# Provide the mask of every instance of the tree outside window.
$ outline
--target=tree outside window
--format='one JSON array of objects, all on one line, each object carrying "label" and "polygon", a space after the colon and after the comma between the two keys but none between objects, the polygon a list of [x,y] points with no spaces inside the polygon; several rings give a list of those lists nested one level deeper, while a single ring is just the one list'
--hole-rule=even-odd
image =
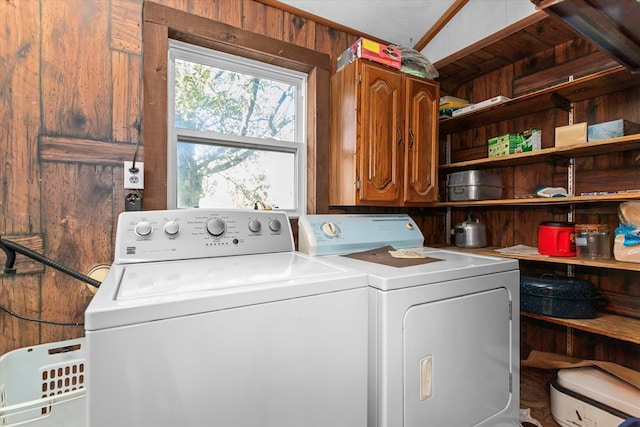
[{"label": "tree outside window", "polygon": [[243,58],[236,58],[230,62],[226,55],[222,59],[209,50],[207,55],[193,47],[186,50],[182,46],[175,48],[172,64],[173,98],[173,115],[170,119],[170,145],[175,144],[176,177],[175,188],[176,207],[253,208],[258,201],[282,209],[295,210],[299,208],[300,174],[299,161],[301,157],[302,132],[301,107],[304,103],[300,101],[304,85],[304,78],[288,70],[283,74],[279,69],[262,64],[258,67]]}]

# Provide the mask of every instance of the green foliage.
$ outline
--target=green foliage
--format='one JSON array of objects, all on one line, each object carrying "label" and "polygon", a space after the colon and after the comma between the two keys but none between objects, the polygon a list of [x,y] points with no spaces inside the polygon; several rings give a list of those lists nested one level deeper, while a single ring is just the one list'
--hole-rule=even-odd
[{"label": "green foliage", "polygon": [[[259,158],[260,151],[232,147],[224,145],[224,135],[290,140],[293,134],[294,116],[293,112],[294,86],[256,77],[180,60],[175,61],[175,127],[220,133],[220,141],[214,141],[214,145],[178,143],[178,207],[198,206],[201,197],[216,198],[221,188],[232,186],[235,190],[232,196],[237,206],[252,206],[256,200],[266,200],[270,184],[260,169]],[[237,169],[243,162],[245,167]]]}]

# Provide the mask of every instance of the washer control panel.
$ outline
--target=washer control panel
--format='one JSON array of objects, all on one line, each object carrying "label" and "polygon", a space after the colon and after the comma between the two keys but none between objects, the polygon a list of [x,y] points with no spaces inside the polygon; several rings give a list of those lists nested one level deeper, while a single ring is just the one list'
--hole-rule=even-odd
[{"label": "washer control panel", "polygon": [[252,210],[177,209],[175,210],[140,211],[123,212],[119,215],[116,236],[116,250],[115,263],[130,263],[187,259],[280,252],[289,252],[294,250],[293,236],[289,220],[285,212]]},{"label": "washer control panel", "polygon": [[403,248],[419,247],[423,245],[424,238],[417,224],[407,214],[385,214],[381,215],[373,214],[346,214],[344,215],[306,215],[299,218],[299,250],[310,255],[337,255],[369,250],[385,246],[391,246],[398,249]]}]

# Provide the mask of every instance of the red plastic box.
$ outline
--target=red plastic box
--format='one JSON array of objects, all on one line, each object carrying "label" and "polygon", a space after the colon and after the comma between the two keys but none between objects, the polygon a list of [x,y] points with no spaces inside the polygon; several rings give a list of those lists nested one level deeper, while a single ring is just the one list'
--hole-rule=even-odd
[{"label": "red plastic box", "polygon": [[337,62],[337,72],[358,58],[362,58],[384,64],[393,68],[401,69],[401,52],[391,47],[365,38],[360,38],[339,56]]}]

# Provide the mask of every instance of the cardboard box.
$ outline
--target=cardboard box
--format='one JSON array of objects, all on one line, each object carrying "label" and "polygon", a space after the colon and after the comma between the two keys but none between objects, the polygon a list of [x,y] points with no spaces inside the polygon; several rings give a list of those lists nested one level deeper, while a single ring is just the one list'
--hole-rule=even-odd
[{"label": "cardboard box", "polygon": [[612,121],[605,122],[588,126],[587,137],[587,141],[594,141],[619,137],[629,135],[640,133],[640,124],[621,119]]},{"label": "cardboard box", "polygon": [[542,149],[541,148],[541,129],[537,128],[531,128],[520,132],[517,136],[517,142],[515,150],[516,153],[523,152],[528,152]]},{"label": "cardboard box", "polygon": [[384,64],[393,68],[401,69],[401,53],[400,51],[383,44],[363,38],[360,38],[339,56],[337,62],[337,72],[358,58],[362,58]]},{"label": "cardboard box", "polygon": [[506,134],[496,137],[492,138],[488,140],[488,157],[494,157],[512,154],[516,152],[516,148],[518,143],[518,136],[514,134]]},{"label": "cardboard box", "polygon": [[555,146],[558,147],[569,146],[583,144],[587,142],[587,125],[586,121],[581,123],[555,128]]}]

